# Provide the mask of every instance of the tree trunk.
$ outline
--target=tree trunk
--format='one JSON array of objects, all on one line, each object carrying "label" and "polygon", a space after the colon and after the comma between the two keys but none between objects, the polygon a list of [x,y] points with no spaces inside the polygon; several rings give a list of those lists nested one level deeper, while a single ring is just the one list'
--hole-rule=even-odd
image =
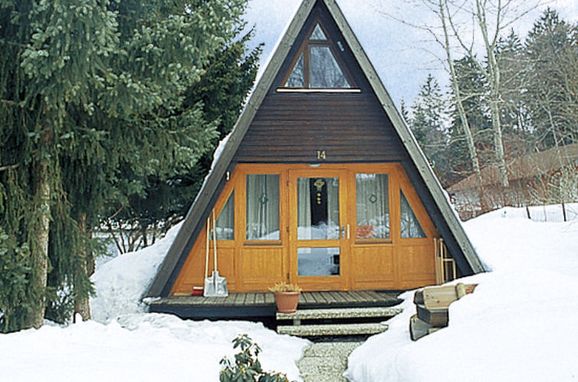
[{"label": "tree trunk", "polygon": [[474,139],[463,104],[463,99],[456,72],[450,46],[448,26],[446,20],[446,5],[445,0],[439,0],[439,14],[443,29],[444,37],[444,47],[446,55],[446,60],[448,65],[452,90],[455,96],[455,100],[461,124],[463,128],[472,167],[474,173],[476,178],[477,192],[480,203],[480,207],[483,212],[487,210],[483,189],[483,185],[480,166]]},{"label": "tree trunk", "polygon": [[[486,15],[485,3],[483,4],[478,0],[476,0],[476,17],[483,39],[487,57],[488,67],[486,71],[489,85],[490,85],[490,107],[494,140],[494,145],[495,155],[498,167],[500,185],[505,188],[509,186],[508,176],[503,143],[503,138],[501,122],[500,101],[500,86],[501,88],[500,68],[497,62],[495,51],[498,33],[500,29],[499,18],[496,27],[496,35],[490,40]],[[502,12],[501,3],[499,3],[497,11],[498,15]]]},{"label": "tree trunk", "polygon": [[[76,271],[78,278],[82,279],[90,277],[94,270],[94,259],[87,246],[78,254],[79,258],[79,264]],[[76,314],[80,314],[83,321],[88,321],[91,317],[89,295],[86,293],[81,294],[75,293],[75,310],[74,308],[75,315],[74,320],[76,320]],[[90,238],[90,233],[87,227],[87,217],[85,213],[82,213],[79,218],[79,228],[85,238]]]},{"label": "tree trunk", "polygon": [[36,182],[35,197],[38,203],[38,211],[39,215],[34,231],[30,233],[32,241],[35,245],[31,253],[32,270],[30,284],[30,289],[33,294],[33,303],[26,327],[40,328],[43,324],[46,305],[46,293],[48,269],[49,234],[51,213],[51,190],[48,161],[47,159],[41,159],[35,169]]}]

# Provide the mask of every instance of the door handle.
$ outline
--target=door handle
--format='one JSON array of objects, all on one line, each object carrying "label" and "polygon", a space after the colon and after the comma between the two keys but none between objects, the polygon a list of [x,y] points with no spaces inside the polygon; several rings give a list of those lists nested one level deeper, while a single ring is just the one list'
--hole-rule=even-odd
[{"label": "door handle", "polygon": [[350,225],[348,224],[345,226],[341,227],[340,232],[340,237],[349,240],[350,238]]}]

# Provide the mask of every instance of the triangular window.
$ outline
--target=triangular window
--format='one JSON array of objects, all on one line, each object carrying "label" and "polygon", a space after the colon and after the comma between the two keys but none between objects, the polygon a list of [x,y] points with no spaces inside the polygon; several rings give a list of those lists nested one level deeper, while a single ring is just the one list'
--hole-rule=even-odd
[{"label": "triangular window", "polygon": [[351,87],[344,74],[332,53],[329,46],[311,46],[309,51],[310,55],[310,88],[349,88]]},{"label": "triangular window", "polygon": [[304,63],[303,52],[299,57],[285,85],[286,87],[295,88],[303,88],[305,83],[304,76]]},{"label": "triangular window", "polygon": [[309,39],[312,40],[323,41],[327,40],[327,38],[325,34],[321,28],[319,24],[317,24],[311,35]]},{"label": "triangular window", "polygon": [[234,240],[234,191],[229,197],[217,220],[216,225],[216,236],[217,240]]},{"label": "triangular window", "polygon": [[401,207],[401,238],[425,238],[426,236],[414,212],[404,194],[400,191]]},{"label": "triangular window", "polygon": [[352,88],[351,82],[342,68],[335,52],[344,51],[342,42],[337,42],[337,44],[328,38],[321,25],[317,22],[308,39],[304,41],[303,45],[293,66],[283,86],[286,88],[297,89],[348,89]]}]

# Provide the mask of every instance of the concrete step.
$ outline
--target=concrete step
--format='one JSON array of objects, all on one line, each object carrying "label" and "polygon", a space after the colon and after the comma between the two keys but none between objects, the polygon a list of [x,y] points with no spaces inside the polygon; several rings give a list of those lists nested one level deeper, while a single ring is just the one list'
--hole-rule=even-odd
[{"label": "concrete step", "polygon": [[336,324],[314,325],[277,326],[277,332],[280,334],[285,334],[304,337],[327,336],[345,336],[368,335],[372,335],[384,332],[388,329],[388,325],[383,323],[365,323],[361,324]]},{"label": "concrete step", "polygon": [[367,308],[346,308],[324,309],[313,309],[299,310],[294,313],[277,313],[276,318],[279,320],[304,320],[327,319],[346,319],[369,318],[390,318],[400,313],[403,309],[394,307],[369,307]]}]

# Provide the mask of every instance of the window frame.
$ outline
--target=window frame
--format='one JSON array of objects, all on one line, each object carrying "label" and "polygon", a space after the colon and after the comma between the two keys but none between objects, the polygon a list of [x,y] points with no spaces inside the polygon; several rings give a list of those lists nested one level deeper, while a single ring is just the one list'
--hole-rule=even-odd
[{"label": "window frame", "polygon": [[[242,182],[241,186],[243,190],[242,195],[242,215],[244,218],[239,218],[243,232],[239,238],[244,246],[278,246],[283,244],[285,233],[283,227],[283,198],[285,197],[282,186],[283,178],[283,174],[277,171],[267,170],[260,171],[260,170],[253,169],[242,173]],[[257,176],[259,175],[274,175],[278,177],[278,191],[279,195],[278,206],[278,211],[279,239],[269,240],[247,239],[247,221],[248,217],[247,208],[248,210],[247,201],[247,180],[248,176]]]},{"label": "window frame", "polygon": [[[372,171],[370,168],[368,171],[362,172],[357,171],[353,173],[353,181],[355,214],[353,214],[355,221],[355,229],[354,240],[356,244],[389,244],[393,243],[394,230],[393,229],[393,223],[392,198],[393,188],[392,182],[396,172]],[[389,222],[389,234],[387,238],[358,238],[357,235],[358,224],[357,217],[357,199],[358,195],[357,188],[357,175],[364,174],[383,175],[387,176],[387,190]]]},{"label": "window frame", "polygon": [[[280,93],[360,93],[361,89],[357,85],[340,55],[336,50],[337,42],[332,39],[321,21],[319,17],[313,20],[311,25],[307,30],[306,36],[290,63],[288,70],[282,78],[280,86],[275,90]],[[343,75],[350,86],[349,88],[314,88],[310,87],[310,46],[328,47]],[[301,56],[303,56],[303,87],[287,87],[286,85],[297,63]],[[327,40],[311,40],[310,37],[318,24],[325,36]]]}]

